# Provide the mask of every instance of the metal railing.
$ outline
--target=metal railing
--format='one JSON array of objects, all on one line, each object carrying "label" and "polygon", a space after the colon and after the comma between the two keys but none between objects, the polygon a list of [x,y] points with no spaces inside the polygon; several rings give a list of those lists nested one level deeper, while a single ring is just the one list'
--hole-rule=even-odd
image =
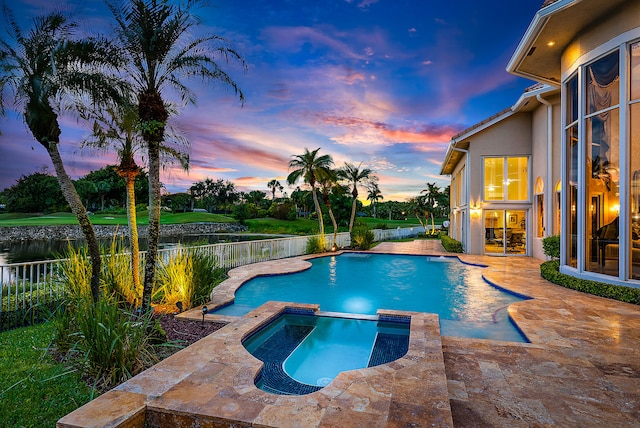
[{"label": "metal railing", "polygon": [[[41,321],[62,302],[64,295],[63,283],[60,272],[60,266],[65,259],[50,260],[0,265],[0,294],[2,301],[0,308],[0,331],[20,326],[29,325]],[[158,260],[168,260],[178,251],[197,251],[214,257],[221,268],[229,269],[248,264],[304,255],[310,236],[302,236],[229,243],[222,243],[193,247],[178,246],[159,250]],[[413,237],[425,231],[419,226],[383,230],[379,229],[373,230],[375,242]],[[350,246],[350,234],[345,232],[336,234],[336,246],[341,247]],[[325,247],[330,248],[333,244],[334,234],[325,234]],[[141,252],[140,261],[144,261],[144,252]]]}]

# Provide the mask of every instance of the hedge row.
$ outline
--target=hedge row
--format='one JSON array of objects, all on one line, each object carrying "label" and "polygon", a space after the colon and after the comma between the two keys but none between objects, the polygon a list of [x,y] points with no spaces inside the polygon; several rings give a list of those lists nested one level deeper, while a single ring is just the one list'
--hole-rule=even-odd
[{"label": "hedge row", "polygon": [[564,274],[559,271],[559,260],[551,260],[541,264],[540,268],[542,277],[546,280],[560,286],[602,297],[613,299],[624,302],[640,305],[640,289],[583,279]]},{"label": "hedge row", "polygon": [[463,253],[462,243],[452,238],[445,234],[441,234],[440,238],[442,244],[446,251],[454,253]]}]

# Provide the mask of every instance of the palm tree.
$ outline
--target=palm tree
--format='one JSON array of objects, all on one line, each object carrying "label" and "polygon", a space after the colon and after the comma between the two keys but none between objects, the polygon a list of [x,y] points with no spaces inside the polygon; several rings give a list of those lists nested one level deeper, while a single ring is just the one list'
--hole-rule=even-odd
[{"label": "palm tree", "polygon": [[339,170],[339,177],[346,181],[351,188],[351,193],[353,198],[352,209],[349,226],[349,232],[351,232],[353,227],[356,212],[358,193],[358,185],[369,186],[373,183],[376,183],[378,179],[377,176],[373,175],[373,171],[368,168],[361,169],[361,163],[357,166],[349,163],[345,163],[344,167]]},{"label": "palm tree", "polygon": [[278,190],[282,192],[284,188],[278,180],[274,179],[269,182],[268,182],[267,186],[272,192],[272,201],[276,200],[275,199],[275,194]]},{"label": "palm tree", "polygon": [[[424,196],[420,196],[410,198],[408,202],[409,202],[409,210],[413,212],[416,217],[423,228],[426,235],[427,231],[427,218],[428,212],[426,208]],[[424,222],[422,217],[424,213]]]},{"label": "palm tree", "polygon": [[[139,132],[137,108],[132,101],[122,101],[121,103],[112,105],[99,112],[88,106],[82,113],[83,117],[93,120],[93,132],[91,137],[85,140],[85,144],[98,147],[106,150],[113,146],[117,153],[120,163],[115,169],[118,175],[125,180],[127,214],[130,243],[132,277],[137,296],[139,294],[140,281],[139,274],[139,245],[136,210],[135,187],[135,180],[141,174],[141,169],[135,161],[134,154],[144,146]],[[166,155],[176,159],[184,170],[188,170],[188,156],[182,152],[163,144],[160,151]],[[177,135],[176,139],[183,139]]]},{"label": "palm tree", "polygon": [[435,183],[427,183],[427,189],[421,190],[421,194],[423,199],[423,205],[425,212],[425,222],[426,220],[426,215],[428,212],[431,218],[432,230],[431,234],[435,234],[435,228],[434,213],[436,202],[439,198],[440,190]]},{"label": "palm tree", "polygon": [[316,184],[329,174],[333,161],[330,155],[317,156],[320,148],[318,148],[311,152],[305,147],[305,152],[301,155],[294,155],[289,163],[289,168],[290,172],[287,178],[288,185],[293,185],[301,178],[310,186],[316,211],[318,218],[320,235],[324,240],[324,228],[322,212],[318,200],[316,192]]},{"label": "palm tree", "polygon": [[326,173],[322,174],[318,179],[324,204],[327,206],[328,211],[333,227],[333,238],[332,249],[334,250],[338,247],[336,246],[338,227],[331,205],[329,193],[340,193],[342,190],[338,183],[337,172],[332,169],[327,169]]},{"label": "palm tree", "polygon": [[105,74],[106,67],[116,68],[120,56],[109,42],[100,38],[74,39],[73,33],[77,25],[61,13],[56,12],[34,18],[33,26],[26,35],[19,26],[9,8],[3,5],[7,31],[13,40],[13,44],[0,39],[0,105],[5,106],[4,95],[11,91],[15,98],[15,105],[23,109],[23,117],[33,136],[47,151],[55,169],[58,181],[65,198],[76,217],[87,243],[92,269],[90,289],[93,300],[97,302],[100,296],[99,284],[101,263],[99,244],[86,210],[66,170],[58,148],[61,132],[57,116],[67,101],[73,101],[87,96],[94,102],[98,103],[106,99],[118,98],[122,84]]},{"label": "palm tree", "polygon": [[373,217],[376,218],[376,205],[379,200],[383,199],[383,196],[376,182],[374,182],[368,187],[367,200],[371,201],[373,205]]},{"label": "palm tree", "polygon": [[216,62],[220,58],[227,62],[231,59],[238,60],[246,71],[246,64],[240,55],[230,47],[226,40],[216,35],[209,35],[192,39],[188,38],[200,23],[193,10],[204,2],[196,0],[177,5],[166,0],[133,0],[129,2],[110,0],[106,3],[117,21],[117,35],[124,48],[129,67],[128,74],[132,80],[138,103],[138,111],[142,136],[146,145],[149,171],[150,203],[148,233],[148,244],[142,300],[143,306],[148,310],[155,276],[155,268],[159,239],[160,217],[160,146],[165,137],[165,129],[169,115],[166,98],[168,90],[175,90],[181,97],[182,102],[195,103],[195,96],[179,78],[197,76],[206,81],[219,81],[230,87],[243,103],[244,95],[236,83]]}]

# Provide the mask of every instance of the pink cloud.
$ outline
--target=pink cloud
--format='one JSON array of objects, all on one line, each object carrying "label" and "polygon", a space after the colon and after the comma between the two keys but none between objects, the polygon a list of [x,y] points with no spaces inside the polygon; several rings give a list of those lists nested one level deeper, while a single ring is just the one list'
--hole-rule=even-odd
[{"label": "pink cloud", "polygon": [[341,137],[333,139],[337,142],[347,144],[354,141],[346,137],[355,135],[363,132],[370,137],[373,134],[378,136],[375,141],[368,141],[371,143],[383,144],[406,143],[429,143],[448,142],[451,136],[459,132],[460,127],[452,125],[419,125],[398,127],[385,123],[373,121],[356,117],[330,116],[319,113],[315,116],[319,123],[340,128],[345,128],[349,131]]}]

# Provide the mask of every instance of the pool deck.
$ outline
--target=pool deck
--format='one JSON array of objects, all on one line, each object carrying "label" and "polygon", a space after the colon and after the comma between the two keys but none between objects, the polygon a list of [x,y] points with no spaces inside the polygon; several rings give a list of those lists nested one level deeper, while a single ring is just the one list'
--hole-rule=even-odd
[{"label": "pool deck", "polygon": [[[287,304],[271,302],[242,318],[230,317],[230,324],[64,417],[58,423],[58,427],[141,427],[145,426],[258,427],[412,427],[425,426],[486,427],[603,427],[640,426],[640,307],[569,290],[540,279],[539,260],[526,257],[500,257],[460,255],[462,261],[487,265],[482,274],[490,282],[533,299],[510,305],[509,314],[532,343],[516,343],[440,336],[436,314],[412,314],[409,354],[395,362],[372,368],[342,373],[328,387],[309,395],[295,397],[274,395],[258,390],[252,383],[261,363],[245,351],[240,339],[279,312]],[[272,274],[303,269],[309,264],[301,257],[240,267],[230,272],[230,278],[213,295],[215,303],[224,302],[242,282],[258,273]],[[446,255],[439,241],[421,240],[404,243],[382,243],[371,251],[384,253]]]}]

